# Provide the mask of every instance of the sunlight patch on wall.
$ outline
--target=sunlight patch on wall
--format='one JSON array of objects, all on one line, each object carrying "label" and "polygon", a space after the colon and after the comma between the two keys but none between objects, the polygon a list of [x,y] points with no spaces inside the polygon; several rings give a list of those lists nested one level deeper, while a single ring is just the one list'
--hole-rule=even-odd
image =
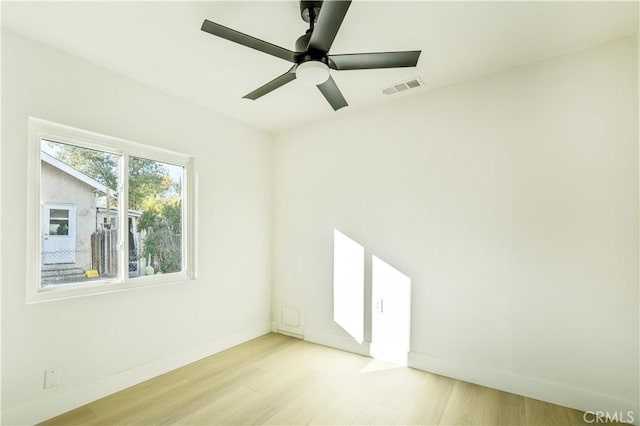
[{"label": "sunlight patch on wall", "polygon": [[364,247],[334,228],[334,268],[333,285],[334,307],[333,313],[335,322],[359,343],[363,343],[364,337],[364,288],[365,254]]},{"label": "sunlight patch on wall", "polygon": [[372,331],[371,354],[374,358],[407,366],[407,358],[410,347],[411,295],[411,279],[406,275],[376,256],[372,256]]}]

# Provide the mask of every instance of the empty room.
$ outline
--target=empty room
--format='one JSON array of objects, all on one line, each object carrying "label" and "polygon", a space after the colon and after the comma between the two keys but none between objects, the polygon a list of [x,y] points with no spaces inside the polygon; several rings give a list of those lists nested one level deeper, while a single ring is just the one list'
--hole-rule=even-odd
[{"label": "empty room", "polygon": [[530,425],[640,424],[639,208],[638,3],[585,1],[289,1],[1,1],[1,424],[6,425],[251,425],[255,424]]}]

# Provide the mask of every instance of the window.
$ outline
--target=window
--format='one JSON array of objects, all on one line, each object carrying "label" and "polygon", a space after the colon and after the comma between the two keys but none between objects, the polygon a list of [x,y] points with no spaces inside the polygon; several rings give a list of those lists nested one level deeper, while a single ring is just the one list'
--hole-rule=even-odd
[{"label": "window", "polygon": [[29,176],[33,195],[30,199],[29,274],[33,279],[29,286],[28,299],[34,302],[187,280],[194,275],[193,231],[192,161],[187,156],[32,118],[30,122],[30,154],[32,158]]}]

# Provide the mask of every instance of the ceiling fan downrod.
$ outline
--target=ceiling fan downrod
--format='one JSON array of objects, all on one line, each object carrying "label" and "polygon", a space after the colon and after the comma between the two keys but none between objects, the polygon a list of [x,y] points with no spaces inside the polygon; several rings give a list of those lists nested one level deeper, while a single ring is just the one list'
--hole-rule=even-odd
[{"label": "ceiling fan downrod", "polygon": [[312,31],[316,21],[319,13],[322,6],[323,1],[301,0],[300,3],[300,9],[301,17],[303,21],[309,23]]}]

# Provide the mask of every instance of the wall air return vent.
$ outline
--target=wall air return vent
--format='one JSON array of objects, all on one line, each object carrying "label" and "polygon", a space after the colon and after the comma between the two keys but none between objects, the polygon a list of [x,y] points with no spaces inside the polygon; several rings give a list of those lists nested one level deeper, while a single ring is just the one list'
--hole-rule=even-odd
[{"label": "wall air return vent", "polygon": [[424,86],[424,83],[420,77],[415,77],[399,83],[393,85],[385,88],[381,91],[386,95],[391,95],[393,94]]}]

